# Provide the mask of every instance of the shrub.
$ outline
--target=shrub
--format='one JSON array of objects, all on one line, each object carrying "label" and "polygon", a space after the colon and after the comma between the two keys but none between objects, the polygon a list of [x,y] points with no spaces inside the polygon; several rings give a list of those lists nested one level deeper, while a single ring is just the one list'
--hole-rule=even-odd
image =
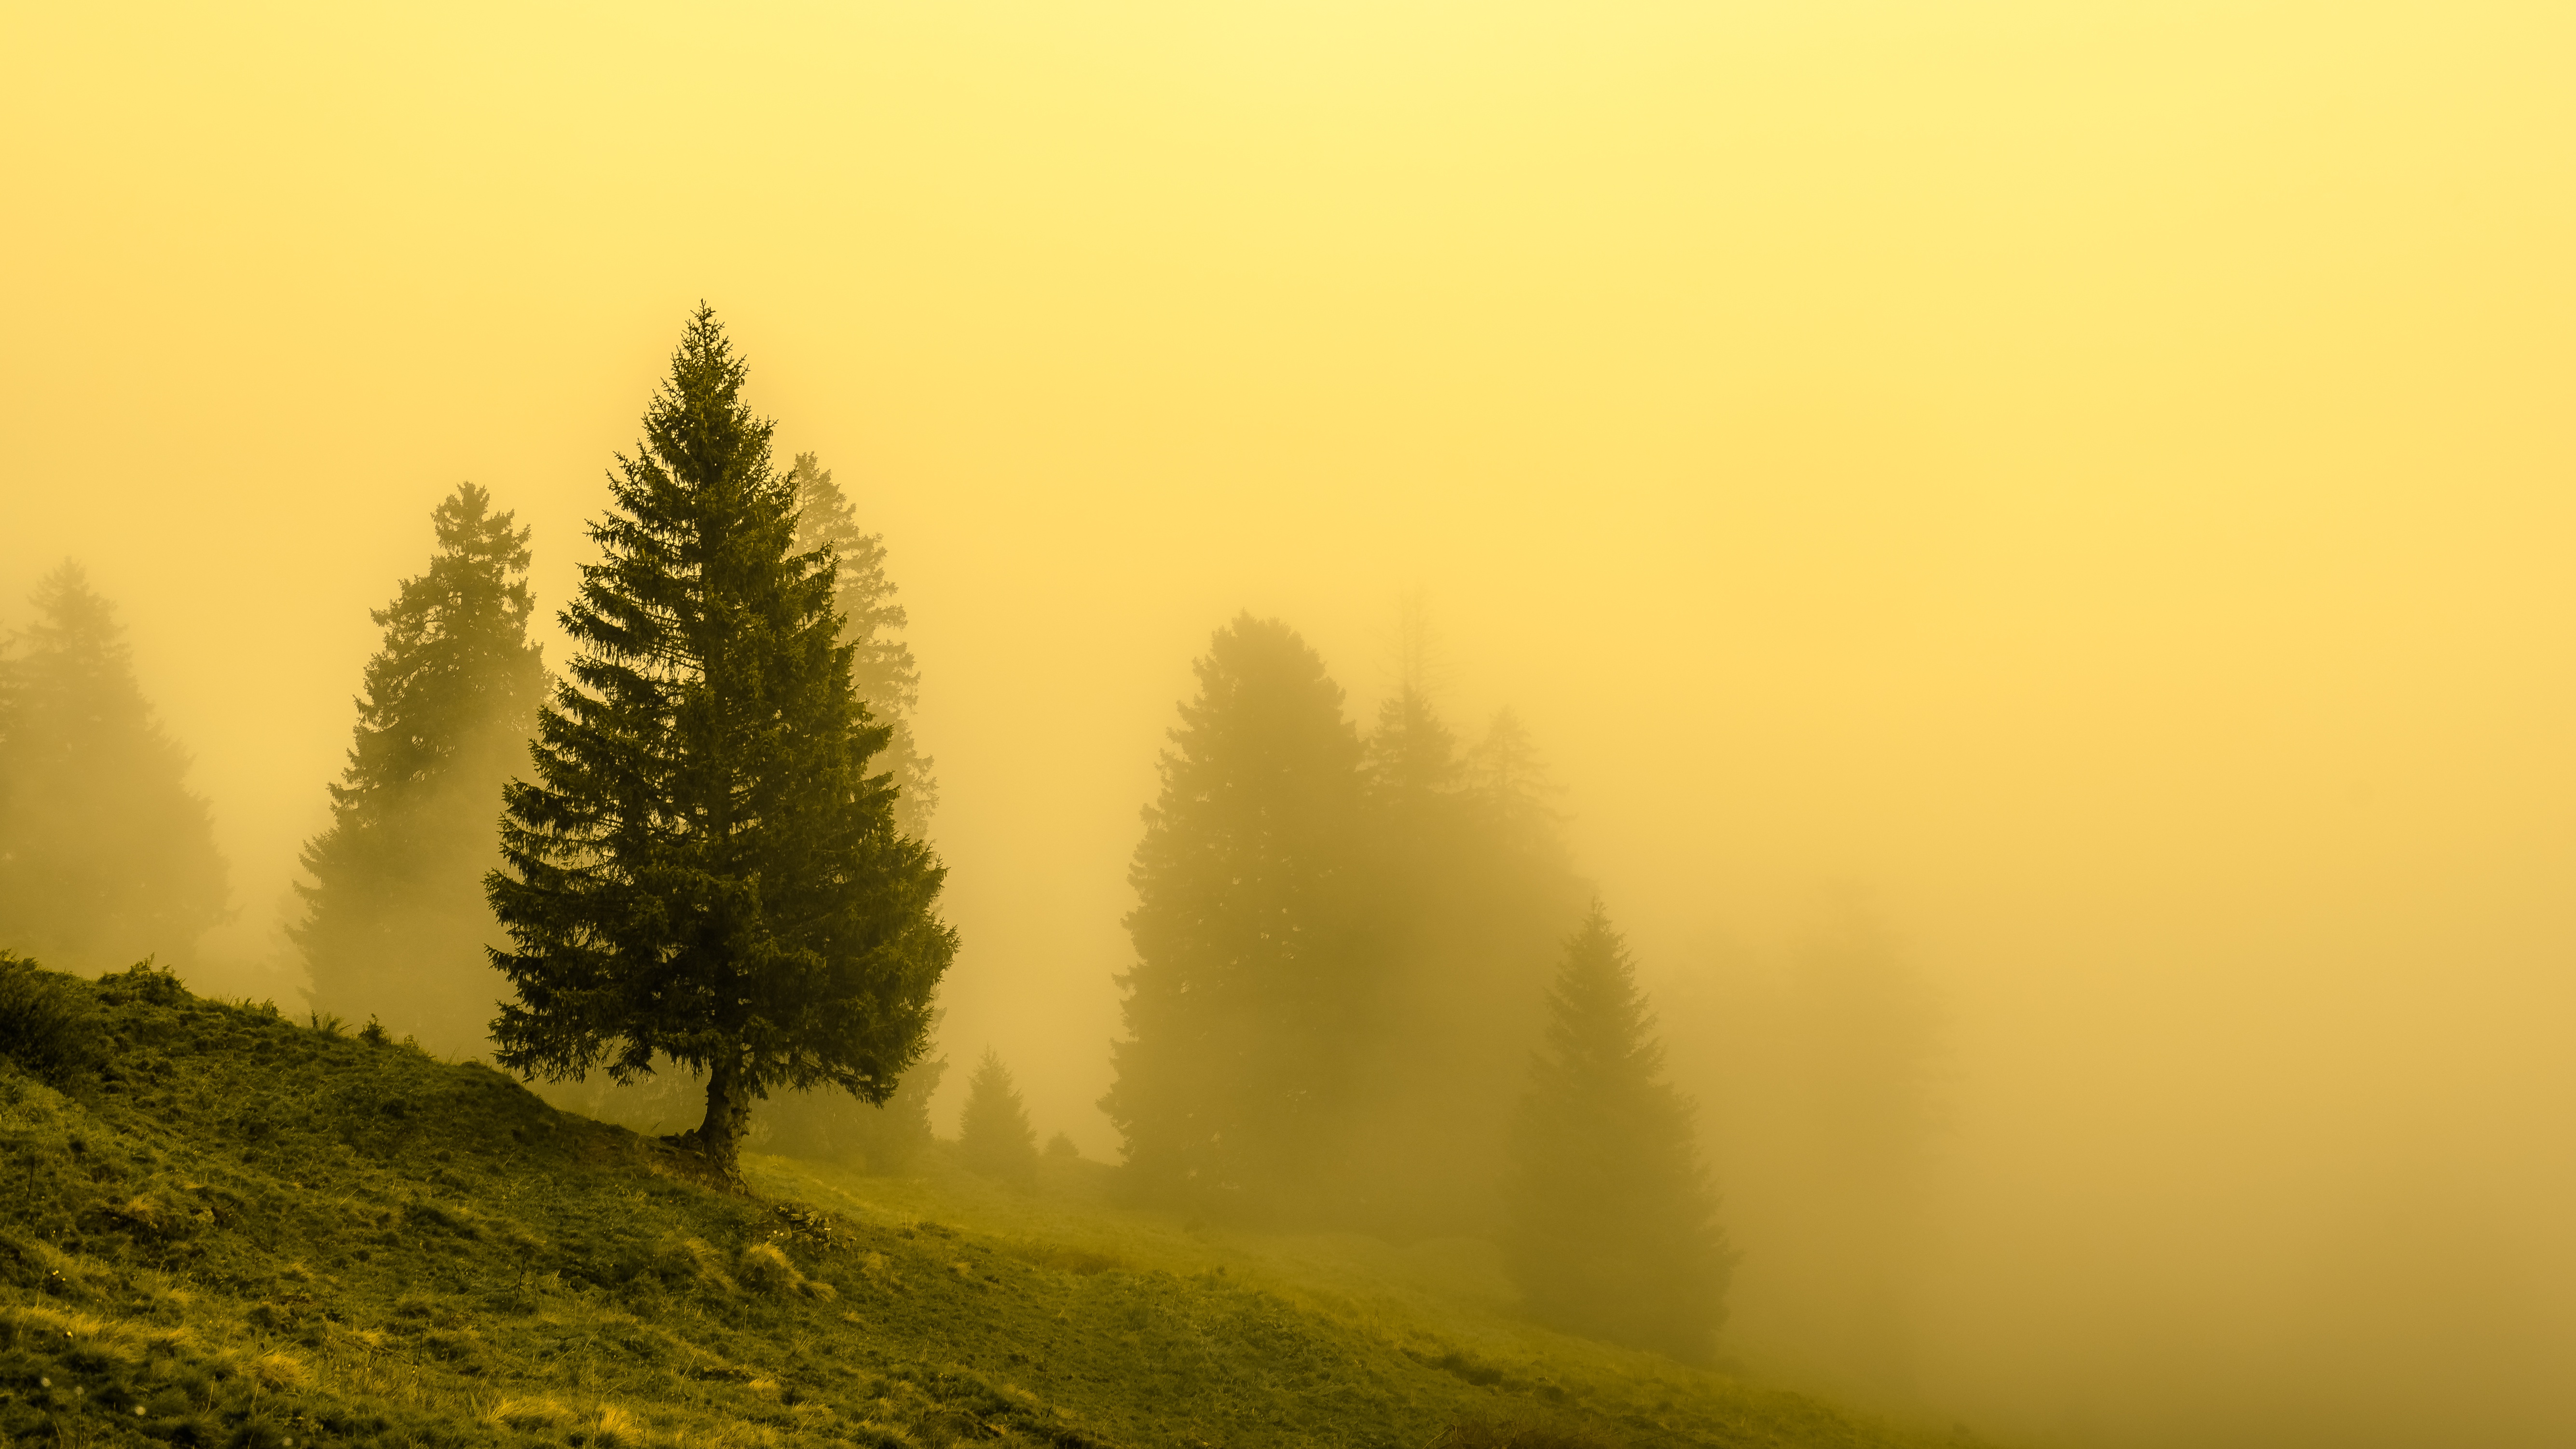
[{"label": "shrub", "polygon": [[137,1001],[154,1006],[173,1006],[189,998],[189,994],[175,975],[167,969],[156,966],[153,958],[149,957],[135,963],[124,972],[110,972],[100,978],[100,996],[112,1005]]},{"label": "shrub", "polygon": [[646,1437],[646,1425],[633,1414],[613,1405],[603,1405],[597,1421],[591,1430],[590,1443],[598,1449],[619,1449],[644,1444]]},{"label": "shrub", "polygon": [[0,951],[0,1056],[47,1084],[64,1089],[93,1075],[104,1061],[104,1043],[93,1013],[72,980],[8,951]]},{"label": "shrub", "polygon": [[572,1413],[552,1397],[505,1397],[486,1415],[486,1422],[500,1427],[531,1432],[549,1429],[569,1419]]}]

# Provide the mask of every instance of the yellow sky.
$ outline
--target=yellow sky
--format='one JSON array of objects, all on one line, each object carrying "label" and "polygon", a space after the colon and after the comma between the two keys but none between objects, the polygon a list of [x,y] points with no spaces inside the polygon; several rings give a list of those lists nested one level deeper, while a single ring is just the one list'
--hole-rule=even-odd
[{"label": "yellow sky", "polygon": [[[228,949],[251,964],[345,739],[372,608],[425,557],[431,504],[470,477],[531,523],[549,613],[690,304],[707,298],[735,333],[784,450],[819,450],[885,534],[912,618],[963,954],[949,992],[952,1056],[1001,1045],[1041,1113],[1098,1150],[1125,858],[1190,657],[1237,607],[1289,617],[1366,707],[1387,684],[1397,598],[1422,590],[1449,641],[1460,719],[1517,704],[1558,763],[1580,858],[1659,976],[1695,971],[1715,939],[1776,940],[1838,879],[1871,887],[1953,999],[1961,1025],[1956,1274],[2000,1289],[1953,1314],[1947,1390],[2024,1424],[2107,1428],[2152,1352],[2045,1325],[2114,1302],[2173,1329],[2179,1376],[2209,1375],[2208,1318],[2307,1347],[2336,1268],[2297,1268],[2301,1241],[2375,1242],[2341,1213],[2375,1171],[2463,1187],[2420,1212],[2511,1251],[2501,1277],[2541,1305],[2461,1353],[2494,1371],[2576,1301],[2557,1227],[2576,1204],[2576,1079],[2562,1046],[2576,998],[2576,567],[2576,7],[2539,4],[1305,4],[641,7],[0,8],[0,263],[18,284],[0,350],[0,622],[17,623],[34,571],[76,553],[128,614],[146,687],[196,755],[246,911]],[[2515,1381],[2484,1389],[2502,1432],[2553,1425]],[[2402,1334],[2319,1360],[2441,1356]]]}]

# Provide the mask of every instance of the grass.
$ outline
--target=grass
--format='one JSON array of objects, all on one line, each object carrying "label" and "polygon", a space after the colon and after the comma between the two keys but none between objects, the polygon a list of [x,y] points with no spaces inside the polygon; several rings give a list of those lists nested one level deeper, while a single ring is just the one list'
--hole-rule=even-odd
[{"label": "grass", "polygon": [[1511,1317],[1509,1291],[1478,1244],[1232,1234],[1112,1204],[1106,1167],[1050,1157],[1034,1190],[994,1187],[932,1154],[915,1178],[872,1178],[779,1158],[750,1158],[751,1197],[718,1190],[647,1138],[555,1110],[503,1073],[287,1020],[268,1007],[194,999],[164,974],[137,971],[90,984],[49,976],[50,1006],[85,1021],[97,1047],[30,1067],[0,1059],[0,1440],[61,1445],[545,1444],[607,1449],[649,1445],[1451,1446],[1455,1449],[1572,1449],[1703,1444],[1896,1445],[1929,1442],[1806,1398],[1543,1332]]}]

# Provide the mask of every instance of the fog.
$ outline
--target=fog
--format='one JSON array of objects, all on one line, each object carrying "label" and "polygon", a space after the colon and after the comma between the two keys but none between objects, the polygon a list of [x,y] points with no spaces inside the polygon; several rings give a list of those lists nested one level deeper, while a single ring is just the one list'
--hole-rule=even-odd
[{"label": "fog", "polygon": [[[960,954],[944,990],[942,1131],[987,1045],[1011,1066],[1037,1129],[1115,1159],[1104,1116],[1139,809],[1209,633],[1242,610],[1286,620],[1320,651],[1362,722],[1397,684],[1403,600],[1422,599],[1443,643],[1437,704],[1462,729],[1510,705],[1550,759],[1573,861],[1626,931],[1704,1123],[1742,1252],[1728,1351],[1758,1371],[2033,1445],[2545,1443],[2575,1440],[2576,1154],[2576,568],[2575,18],[2544,5],[1995,4],[1003,6],[356,15],[341,9],[16,9],[0,25],[12,305],[0,362],[0,625],[21,626],[36,578],[73,556],[130,627],[139,678],[209,801],[239,915],[193,949],[197,988],[296,999],[300,969],[279,931],[299,845],[324,825],[379,607],[428,555],[430,508],[468,478],[532,528],[539,618],[565,601],[612,463],[701,297],[731,329],[780,446],[834,468],[903,590]],[[1859,1179],[1827,1060],[1781,1047],[1831,982],[1901,1028],[1900,1136]]]}]

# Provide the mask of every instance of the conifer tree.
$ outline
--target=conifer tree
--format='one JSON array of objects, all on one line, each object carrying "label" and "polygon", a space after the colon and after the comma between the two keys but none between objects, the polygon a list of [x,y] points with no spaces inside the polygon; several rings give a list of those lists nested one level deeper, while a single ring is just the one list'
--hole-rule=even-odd
[{"label": "conifer tree", "polygon": [[842,618],[840,639],[852,647],[852,685],[874,719],[892,731],[875,767],[891,773],[898,791],[895,809],[898,826],[905,834],[924,837],[938,798],[932,759],[918,750],[912,722],[919,698],[918,669],[902,633],[908,623],[907,609],[893,601],[898,590],[887,574],[883,535],[862,531],[854,505],[813,453],[800,453],[791,470],[799,501],[797,546],[800,553],[830,547],[839,561],[835,605]]},{"label": "conifer tree", "polygon": [[526,637],[533,602],[527,582],[529,529],[513,527],[513,514],[492,512],[489,491],[466,482],[432,512],[437,550],[424,574],[402,581],[390,606],[370,612],[385,641],[365,667],[354,737],[341,783],[330,786],[332,823],[303,850],[305,919],[290,930],[311,972],[314,1007],[355,1021],[376,1016],[389,1028],[447,1052],[481,1042],[507,982],[489,964],[484,948],[501,935],[484,896],[483,877],[500,861],[492,830],[502,793],[533,732],[546,681],[540,648]]},{"label": "conifer tree", "polygon": [[882,1104],[922,1054],[936,988],[957,944],[933,908],[945,874],[925,845],[895,828],[892,785],[871,765],[891,731],[869,721],[851,686],[852,647],[840,641],[830,553],[795,553],[796,486],[770,463],[771,424],[753,417],[741,399],[746,372],[709,308],[700,306],[644,419],[644,443],[611,474],[612,509],[590,530],[604,557],[584,568],[578,599],[559,616],[578,651],[539,722],[535,780],[508,786],[501,839],[507,867],[486,879],[492,904],[517,949],[492,953],[519,993],[496,1023],[500,1062],[525,1074],[575,1078],[598,1067],[620,1082],[652,1071],[658,1058],[706,1073],[706,1118],[683,1139],[729,1177],[753,1102],[773,1089],[831,1086]]},{"label": "conifer tree", "polygon": [[1101,1104],[1123,1135],[1130,1188],[1146,1197],[1299,1212],[1319,1188],[1345,1133],[1350,1068],[1366,1006],[1357,912],[1360,745],[1320,659],[1286,624],[1245,614],[1217,632],[1196,669],[1198,689],[1160,762],[1161,789],[1129,871],[1139,902],[1126,919],[1137,961],[1123,976],[1126,1037],[1113,1047],[1115,1080]]},{"label": "conifer tree", "polygon": [[1734,1258],[1715,1219],[1716,1202],[1694,1148],[1691,1105],[1663,1079],[1661,1050],[1623,942],[1598,902],[1570,940],[1549,1003],[1546,1049],[1536,1058],[1515,1131],[1506,1261],[1532,1315],[1564,1330],[1700,1362],[1712,1352]]},{"label": "conifer tree", "polygon": [[1497,735],[1465,753],[1431,701],[1424,671],[1409,666],[1400,690],[1383,703],[1366,747],[1367,1015],[1357,1053],[1358,1096],[1374,1109],[1353,1119],[1341,1207],[1357,1224],[1393,1233],[1491,1233],[1499,1227],[1496,1187],[1506,1168],[1511,1115],[1543,1024],[1543,1000],[1562,939],[1581,914],[1587,893],[1568,865],[1552,816],[1524,809],[1521,792],[1543,788],[1524,736],[1506,745],[1527,752],[1511,794],[1491,787],[1487,767]]},{"label": "conifer tree", "polygon": [[961,1120],[960,1159],[971,1170],[1009,1182],[1025,1184],[1034,1180],[1037,1161],[1036,1138],[1015,1083],[995,1052],[988,1047],[969,1086],[969,1092]]},{"label": "conifer tree", "polygon": [[111,605],[91,588],[80,566],[68,561],[43,577],[32,597],[36,619],[13,637],[11,655],[0,663],[0,942],[68,969],[97,969],[156,954],[165,964],[185,965],[198,936],[228,917],[225,863],[215,848],[208,804],[185,786],[189,757],[160,727],[134,676],[129,647]]},{"label": "conifer tree", "polygon": [[1548,804],[1548,797],[1559,789],[1549,780],[1546,766],[1528,729],[1514,710],[1506,706],[1494,715],[1484,736],[1462,761],[1465,788],[1480,802],[1488,818],[1500,824],[1524,847],[1552,854],[1562,847],[1555,830],[1559,818]]}]

